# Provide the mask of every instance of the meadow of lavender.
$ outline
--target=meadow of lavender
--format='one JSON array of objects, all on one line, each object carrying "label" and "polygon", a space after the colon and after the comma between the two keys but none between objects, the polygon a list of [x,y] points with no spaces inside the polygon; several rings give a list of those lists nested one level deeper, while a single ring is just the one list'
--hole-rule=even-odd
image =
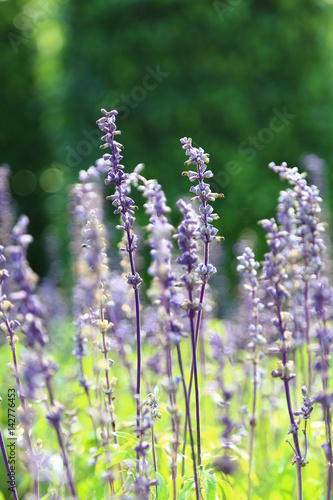
[{"label": "meadow of lavender", "polygon": [[[260,221],[268,247],[262,263],[246,241],[238,242],[239,301],[232,318],[218,318],[214,287],[220,287],[215,258],[223,241],[214,224],[218,212],[223,219],[223,194],[211,192],[210,181],[217,169],[208,170],[209,154],[186,137],[179,140],[186,156],[186,170],[178,173],[189,178],[191,194],[179,200],[173,210],[178,212],[180,223],[176,229],[169,221],[170,208],[159,180],[145,178],[143,163],[132,169],[123,166],[122,146],[116,124],[117,111],[103,111],[97,124],[102,136],[103,157],[93,166],[80,172],[79,181],[70,189],[69,200],[73,290],[70,294],[45,277],[41,282],[27,261],[31,240],[28,217],[14,213],[9,187],[10,167],[0,166],[0,395],[2,399],[0,419],[0,498],[49,499],[73,498],[84,499],[252,499],[332,499],[332,468],[330,351],[333,338],[331,329],[332,311],[331,269],[327,226],[321,217],[323,201],[317,187],[307,182],[307,175],[284,163],[268,165],[287,185],[279,194],[275,217]],[[147,226],[141,228],[136,222],[137,211],[145,211]],[[107,221],[103,210],[111,201],[114,217]],[[146,245],[151,253],[148,268],[143,254]],[[111,230],[114,225],[120,238]]]}]

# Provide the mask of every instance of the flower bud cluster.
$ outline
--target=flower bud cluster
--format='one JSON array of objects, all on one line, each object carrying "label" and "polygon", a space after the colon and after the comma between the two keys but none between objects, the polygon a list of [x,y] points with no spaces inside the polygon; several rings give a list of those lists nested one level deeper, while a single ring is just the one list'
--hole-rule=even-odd
[{"label": "flower bud cluster", "polygon": [[152,424],[150,416],[150,410],[146,407],[142,412],[142,422],[140,428],[137,430],[139,438],[139,444],[135,448],[136,452],[141,464],[140,472],[136,476],[131,490],[134,495],[134,498],[142,500],[148,498],[151,494],[151,488],[158,484],[158,479],[151,479],[149,471],[149,467],[147,458],[150,448],[150,444],[147,439],[148,432],[151,428]]},{"label": "flower bud cluster", "polygon": [[240,274],[242,276],[244,289],[248,292],[251,301],[252,317],[252,321],[249,325],[249,331],[253,344],[264,344],[266,341],[262,334],[262,326],[259,321],[259,315],[263,310],[264,306],[258,296],[258,290],[259,286],[258,277],[259,262],[256,261],[254,253],[252,249],[248,247],[246,247],[243,254],[237,257],[238,263],[237,270]]},{"label": "flower bud cluster", "polygon": [[159,397],[158,395],[159,391],[157,385],[154,389],[153,393],[149,393],[148,395],[145,403],[148,407],[150,411],[150,415],[153,422],[154,421],[158,419],[161,419],[162,415],[160,411]]},{"label": "flower bud cluster", "polygon": [[[285,228],[287,231],[292,229],[292,237],[295,243],[298,239],[298,247],[300,255],[303,260],[303,269],[304,279],[309,279],[314,276],[318,276],[323,266],[322,259],[322,254],[324,250],[324,244],[321,234],[324,230],[324,226],[320,221],[321,206],[322,200],[319,195],[319,191],[316,185],[308,185],[305,173],[300,173],[296,167],[290,169],[284,161],[279,167],[273,163],[268,166],[284,180],[285,179],[293,186],[293,190],[287,190],[286,194],[280,195],[280,202],[281,222],[286,223]],[[285,220],[288,215],[292,215],[289,223]],[[284,198],[282,203],[281,196]]]},{"label": "flower bud cluster", "polygon": [[[187,204],[181,199],[176,203],[182,215],[182,221],[177,229],[177,238],[178,244],[181,254],[181,256],[177,258],[177,262],[182,265],[187,272],[188,273],[196,267],[198,261],[198,257],[197,253],[198,249],[197,241],[198,237],[197,231],[199,224],[199,219],[191,204]],[[189,278],[186,274],[182,278],[186,285]]]},{"label": "flower bud cluster", "polygon": [[204,243],[210,243],[213,239],[218,239],[217,234],[218,230],[211,224],[218,219],[218,215],[213,212],[213,207],[208,203],[215,201],[216,198],[223,198],[222,194],[212,192],[209,183],[204,181],[214,176],[211,170],[207,170],[207,165],[209,162],[209,154],[205,153],[201,147],[197,148],[192,146],[192,139],[184,137],[180,141],[185,152],[185,154],[190,157],[185,163],[185,165],[195,165],[197,170],[185,172],[182,174],[189,177],[190,182],[198,183],[189,189],[195,195],[193,200],[197,200],[201,203],[199,209],[201,224],[198,229],[201,238]]},{"label": "flower bud cluster", "polygon": [[308,391],[306,386],[303,386],[301,390],[302,393],[303,403],[300,410],[299,411],[295,411],[294,414],[295,416],[299,416],[303,419],[305,420],[309,420],[312,412],[313,410],[313,406],[315,402],[315,398],[309,398],[308,395]]},{"label": "flower bud cluster", "polygon": [[135,207],[133,199],[128,196],[130,192],[130,179],[128,174],[124,172],[124,167],[121,163],[123,157],[121,153],[124,146],[115,140],[115,136],[121,134],[116,125],[116,115],[119,113],[115,110],[107,111],[102,108],[103,117],[98,120],[97,124],[101,131],[106,134],[101,138],[104,143],[100,148],[105,149],[109,148],[112,152],[103,155],[103,159],[108,163],[109,169],[105,183],[115,185],[115,194],[108,197],[115,208],[114,213],[120,215],[121,223],[117,228],[127,232],[131,230],[135,221],[134,214]]}]

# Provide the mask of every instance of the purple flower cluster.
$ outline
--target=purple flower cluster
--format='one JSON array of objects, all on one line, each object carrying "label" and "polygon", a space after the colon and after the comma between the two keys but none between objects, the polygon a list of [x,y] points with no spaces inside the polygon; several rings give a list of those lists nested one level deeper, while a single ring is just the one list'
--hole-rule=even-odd
[{"label": "purple flower cluster", "polygon": [[265,343],[266,341],[262,334],[262,326],[259,320],[259,316],[264,307],[258,295],[259,284],[258,277],[259,262],[256,261],[252,248],[246,247],[243,254],[237,258],[239,262],[237,270],[242,276],[244,289],[248,292],[252,311],[252,317],[248,329],[252,340],[249,344],[250,349],[252,346],[252,357],[251,359],[253,367],[253,389],[252,412],[250,418],[249,460],[248,487],[249,497],[252,486],[252,480],[251,476],[253,461],[253,456],[255,429],[257,418],[256,414],[257,408],[258,371],[258,366],[262,353],[258,351],[258,346]]},{"label": "purple flower cluster", "polygon": [[115,185],[115,194],[108,197],[112,202],[115,208],[114,213],[120,215],[122,224],[117,227],[127,233],[132,229],[135,218],[133,217],[135,208],[134,201],[129,197],[130,189],[129,175],[123,171],[125,167],[121,164],[123,157],[121,153],[123,146],[115,140],[115,136],[121,133],[117,128],[116,123],[116,116],[118,113],[115,109],[109,112],[102,108],[104,116],[97,121],[98,126],[105,134],[101,139],[105,143],[100,147],[104,149],[108,148],[112,151],[103,155],[103,159],[108,163],[108,173],[105,181],[106,185]]},{"label": "purple flower cluster", "polygon": [[[258,290],[259,286],[258,277],[259,262],[256,261],[254,253],[252,249],[248,247],[246,247],[243,254],[237,257],[238,263],[237,270],[243,278],[243,286],[248,293],[251,301],[252,317],[252,321],[249,325],[249,332],[252,339],[252,345],[255,349],[255,345],[262,344],[266,342],[265,338],[262,335],[262,326],[259,321],[259,315],[265,306],[261,302],[260,298],[258,295]],[[253,363],[258,363],[254,358]]]},{"label": "purple flower cluster", "polygon": [[[197,170],[185,172],[183,174],[189,177],[190,182],[197,183],[196,185],[190,187],[190,191],[195,195],[193,200],[197,200],[201,203],[199,209],[202,226],[200,229],[200,235],[202,240],[205,244],[209,243],[215,239],[221,239],[215,235],[217,235],[218,230],[213,226],[212,222],[218,219],[218,215],[214,213],[213,208],[208,202],[214,202],[216,198],[222,198],[223,194],[214,193],[211,191],[209,183],[205,183],[205,179],[211,178],[213,174],[211,170],[207,170],[207,165],[209,162],[209,154],[205,153],[201,147],[197,148],[192,146],[192,139],[184,137],[180,141],[184,150],[186,155],[190,157],[184,164],[188,166],[192,164],[196,166]],[[217,271],[212,270],[210,274]]]},{"label": "purple flower cluster", "polygon": [[22,319],[20,319],[22,326],[22,333],[26,336],[26,340],[29,346],[33,347],[36,343],[43,347],[47,341],[47,337],[43,323],[43,319],[44,311],[43,306],[37,294],[36,285],[37,287],[38,277],[30,267],[27,260],[27,250],[33,239],[26,231],[30,220],[25,216],[21,216],[12,231],[12,239],[14,244],[7,247],[7,251],[9,258],[9,266],[11,277],[16,283],[17,290],[12,292],[10,298],[17,306],[18,313]]},{"label": "purple flower cluster", "polygon": [[[110,148],[111,153],[104,154],[103,158],[108,164],[108,174],[105,184],[115,186],[115,193],[107,198],[111,200],[115,208],[114,213],[120,215],[120,224],[117,229],[122,230],[124,234],[123,241],[124,245],[122,248],[128,255],[130,270],[126,275],[128,284],[132,286],[134,291],[135,307],[135,319],[137,348],[136,401],[136,425],[137,439],[141,439],[142,420],[141,415],[141,328],[140,302],[139,291],[142,280],[136,270],[136,266],[134,256],[137,249],[136,237],[133,231],[133,225],[135,220],[134,213],[135,207],[133,199],[128,196],[131,188],[131,178],[128,174],[124,172],[124,166],[120,163],[123,158],[121,152],[123,146],[115,140],[115,136],[121,133],[117,128],[116,123],[116,119],[117,111],[113,110],[108,112],[104,109],[101,110],[104,116],[97,121],[98,126],[105,135],[101,138],[104,143],[100,148],[105,149]],[[139,452],[137,449],[137,469],[138,477],[140,474],[140,459]]]},{"label": "purple flower cluster", "polygon": [[181,254],[181,256],[177,258],[177,262],[182,265],[187,272],[182,278],[186,285],[189,279],[189,274],[197,267],[198,257],[198,243],[197,245],[198,234],[197,230],[199,225],[198,217],[191,204],[187,204],[182,200],[178,200],[177,205],[182,215],[182,221],[177,230],[177,238],[178,244]]},{"label": "purple flower cluster", "polygon": [[[279,174],[282,179],[286,179],[290,184],[294,186],[292,190],[288,190],[284,196],[284,214],[286,210],[286,200],[288,209],[283,219],[281,210],[281,219],[280,223],[288,220],[288,214],[292,216],[294,210],[294,217],[290,217],[290,221],[294,226],[293,236],[294,240],[298,239],[298,246],[303,262],[304,279],[309,279],[314,276],[318,276],[322,268],[322,260],[321,258],[324,246],[321,234],[325,229],[319,218],[322,200],[319,195],[319,189],[314,185],[308,185],[306,179],[306,173],[300,173],[296,167],[290,169],[285,162],[278,166],[272,163],[269,166],[274,172]],[[290,224],[285,227],[287,231],[291,229]]]}]

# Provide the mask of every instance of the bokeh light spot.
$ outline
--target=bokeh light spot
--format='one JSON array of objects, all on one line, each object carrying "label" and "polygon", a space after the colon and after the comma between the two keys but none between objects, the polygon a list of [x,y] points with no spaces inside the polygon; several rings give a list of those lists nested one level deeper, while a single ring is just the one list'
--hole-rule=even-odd
[{"label": "bokeh light spot", "polygon": [[37,33],[36,37],[36,41],[37,47],[40,53],[48,55],[53,55],[58,53],[62,50],[64,43],[64,38],[63,33],[59,24],[53,21],[48,21],[46,25]]},{"label": "bokeh light spot", "polygon": [[42,172],[41,176],[39,181],[42,189],[46,192],[50,193],[54,193],[60,190],[63,184],[63,174],[60,169],[54,168],[48,168]]},{"label": "bokeh light spot", "polygon": [[15,193],[20,196],[25,196],[30,194],[35,190],[37,182],[35,174],[29,170],[21,170],[14,175],[12,181],[12,188]]}]

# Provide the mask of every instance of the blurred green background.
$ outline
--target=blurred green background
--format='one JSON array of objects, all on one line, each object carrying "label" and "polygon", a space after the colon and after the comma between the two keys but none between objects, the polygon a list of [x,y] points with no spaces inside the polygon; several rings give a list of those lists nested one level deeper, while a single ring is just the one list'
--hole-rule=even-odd
[{"label": "blurred green background", "polygon": [[[1,117],[0,160],[12,166],[12,188],[19,212],[25,212],[31,218],[31,231],[35,239],[30,255],[32,266],[43,275],[51,268],[61,284],[66,273],[61,263],[67,260],[68,233],[66,205],[69,184],[76,181],[80,170],[89,167],[101,155],[98,147],[100,134],[95,123],[100,116],[100,107],[119,109],[118,125],[122,132],[125,164],[130,171],[139,161],[146,164],[146,176],[159,178],[167,194],[169,203],[173,208],[177,199],[188,192],[188,180],[180,176],[185,158],[179,142],[180,137],[189,136],[211,154],[211,166],[216,175],[212,188],[225,193],[225,200],[217,203],[220,231],[225,237],[225,272],[230,278],[235,270],[234,245],[248,228],[257,232],[257,219],[273,216],[280,182],[266,166],[271,161],[298,164],[303,153],[315,153],[331,165],[333,153],[333,66],[332,62],[333,32],[333,0],[228,0],[224,1],[186,0],[97,0],[93,2],[81,0],[0,0]],[[332,174],[328,168],[328,185],[332,185]],[[259,243],[258,252],[262,255],[264,247]]]}]

